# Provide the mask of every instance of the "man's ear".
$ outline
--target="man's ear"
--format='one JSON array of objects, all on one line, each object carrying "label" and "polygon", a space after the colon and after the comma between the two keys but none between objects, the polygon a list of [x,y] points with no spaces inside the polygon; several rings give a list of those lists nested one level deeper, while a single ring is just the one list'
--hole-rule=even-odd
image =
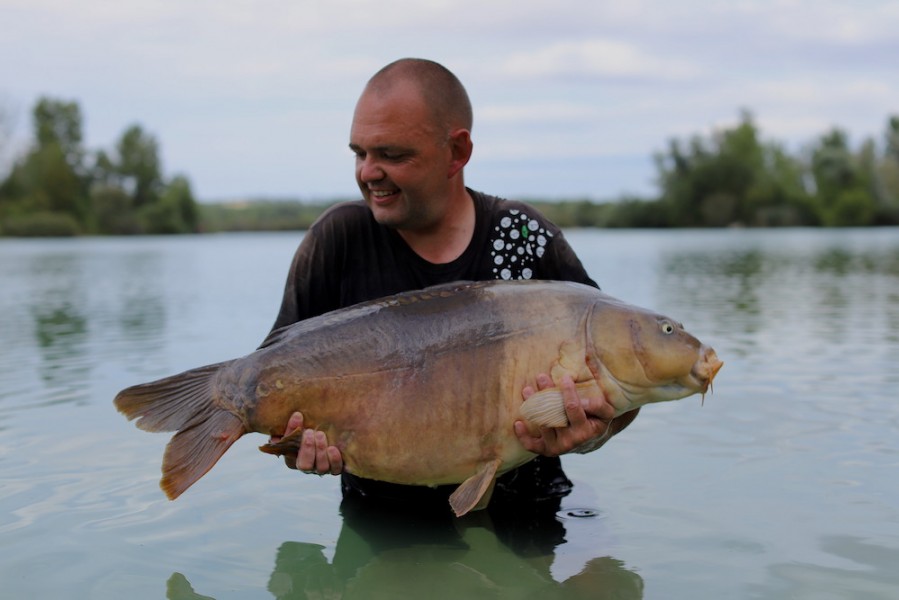
[{"label": "man's ear", "polygon": [[448,178],[452,178],[460,172],[470,159],[473,151],[473,144],[471,139],[470,132],[466,129],[458,129],[451,132],[448,143],[452,154],[448,172]]}]

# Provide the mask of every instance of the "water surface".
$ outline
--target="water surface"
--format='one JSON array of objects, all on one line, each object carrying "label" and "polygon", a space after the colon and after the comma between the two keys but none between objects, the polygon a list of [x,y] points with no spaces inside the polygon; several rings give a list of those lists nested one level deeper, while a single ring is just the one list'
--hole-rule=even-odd
[{"label": "water surface", "polygon": [[630,429],[595,454],[564,458],[576,488],[543,532],[499,531],[496,523],[477,514],[437,528],[415,522],[401,531],[371,520],[341,516],[336,478],[301,477],[255,450],[262,436],[246,436],[229,451],[218,466],[176,502],[167,502],[156,484],[166,435],[140,432],[115,412],[110,401],[121,387],[247,353],[261,341],[274,319],[287,268],[300,234],[237,234],[182,237],[0,241],[0,596],[14,598],[352,598],[393,597],[598,598],[899,598],[899,402],[899,229],[872,230],[682,231],[571,231],[566,233],[592,275],[611,295],[670,314],[715,347],[726,364],[704,404],[697,398],[646,408]]}]

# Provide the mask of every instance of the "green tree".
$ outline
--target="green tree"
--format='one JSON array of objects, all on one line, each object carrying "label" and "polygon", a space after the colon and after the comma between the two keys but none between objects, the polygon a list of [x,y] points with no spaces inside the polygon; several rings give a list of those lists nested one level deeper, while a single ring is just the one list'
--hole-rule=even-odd
[{"label": "green tree", "polygon": [[782,146],[772,143],[765,146],[764,163],[756,181],[749,193],[749,203],[753,217],[747,221],[750,225],[763,226],[782,226],[815,225],[820,224],[815,204],[804,183],[805,175],[805,168],[801,161],[793,157]]},{"label": "green tree", "polygon": [[886,149],[886,157],[899,163],[899,116],[891,116],[888,121],[887,128],[885,135]]},{"label": "green tree", "polygon": [[698,212],[697,195],[694,189],[693,173],[694,169],[693,160],[702,160],[704,152],[700,140],[695,136],[692,141],[692,155],[688,154],[678,139],[670,139],[668,143],[668,154],[658,153],[654,156],[656,167],[659,174],[657,181],[661,191],[660,197],[663,209],[666,214],[665,219],[672,226],[694,225],[698,223]]},{"label": "green tree", "polygon": [[882,158],[876,166],[876,187],[877,209],[874,219],[875,224],[888,225],[894,225],[899,224],[899,116],[893,116],[888,119],[884,137],[884,150]]},{"label": "green tree", "polygon": [[79,105],[74,101],[63,101],[44,97],[39,100],[33,110],[34,133],[38,148],[43,148],[51,146],[58,146],[65,158],[66,163],[76,172],[80,171],[83,163],[84,155],[82,129],[82,117]]},{"label": "green tree", "polygon": [[820,138],[811,151],[811,171],[815,186],[818,209],[823,224],[829,226],[859,226],[871,224],[877,209],[874,191],[876,178],[876,172],[873,143],[866,144],[858,154],[854,154],[849,145],[848,135],[842,129],[834,128]]},{"label": "green tree", "polygon": [[817,145],[813,147],[811,155],[811,165],[817,196],[826,205],[831,205],[839,195],[841,191],[852,187],[857,184],[855,170],[852,164],[852,155],[849,146],[847,133],[836,128],[820,137]]},{"label": "green tree", "polygon": [[[81,112],[77,103],[41,98],[32,111],[34,144],[15,164],[9,175],[0,185],[0,230],[10,235],[73,235],[81,233],[131,234],[136,233],[175,233],[196,231],[198,227],[198,210],[187,178],[179,175],[166,184],[162,171],[157,139],[135,124],[125,129],[112,151],[100,150],[93,153],[93,163],[88,169],[85,164],[88,154],[83,145]],[[0,130],[4,122],[0,112]]]},{"label": "green tree", "polygon": [[[27,214],[39,214],[40,230],[46,231],[45,223],[58,222],[76,223],[79,230],[90,214],[87,191],[89,182],[83,168],[84,149],[82,145],[81,122],[81,113],[77,103],[41,98],[32,112],[35,143],[25,156],[15,163],[9,176],[0,188],[0,218],[17,217],[20,230],[27,230]],[[68,215],[67,219],[56,219],[47,215]]]},{"label": "green tree", "polygon": [[94,185],[109,187],[122,187],[122,182],[118,173],[118,169],[115,163],[108,153],[103,150],[100,150],[95,153],[94,160],[94,164],[91,170],[92,176],[92,181]]},{"label": "green tree", "polygon": [[132,203],[131,197],[120,187],[109,185],[95,185],[91,193],[94,219],[95,231],[102,234],[125,235],[140,234],[143,229]]},{"label": "green tree", "polygon": [[158,144],[155,137],[147,133],[138,125],[132,125],[126,129],[116,146],[118,161],[116,165],[116,172],[120,176],[123,187],[131,193],[134,205],[138,209],[145,206],[151,205],[158,201],[163,185],[161,166],[158,154]]},{"label": "green tree", "polygon": [[10,150],[13,131],[14,119],[13,112],[6,101],[0,102],[0,176],[5,176],[8,164],[7,161]]},{"label": "green tree", "polygon": [[140,126],[135,124],[125,129],[115,146],[115,151],[111,154],[101,151],[97,152],[93,171],[95,183],[93,197],[99,233],[183,233],[197,230],[197,210],[188,179],[183,176],[177,176],[168,183],[164,181],[159,154],[159,145],[155,137],[148,133]]},{"label": "green tree", "polygon": [[677,139],[670,140],[667,154],[658,153],[655,158],[661,192],[660,205],[667,214],[667,222],[675,226],[721,226],[733,224],[795,224],[807,210],[807,194],[802,183],[802,171],[789,158],[782,148],[774,144],[762,142],[750,113],[744,111],[737,126],[719,130],[707,138],[693,136],[686,145]]},{"label": "green tree", "polygon": [[140,211],[147,232],[169,234],[195,232],[198,227],[198,212],[189,182],[185,176],[176,176],[166,187],[158,202],[143,207]]}]

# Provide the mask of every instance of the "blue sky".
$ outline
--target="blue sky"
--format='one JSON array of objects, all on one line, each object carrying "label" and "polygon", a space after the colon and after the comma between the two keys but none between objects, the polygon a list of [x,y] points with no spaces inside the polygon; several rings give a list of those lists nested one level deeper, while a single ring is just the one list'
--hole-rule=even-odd
[{"label": "blue sky", "polygon": [[127,126],[138,123],[159,139],[165,174],[186,173],[201,200],[279,197],[313,199],[356,195],[348,137],[353,106],[368,76],[385,64],[404,55],[431,58],[453,69],[467,87],[475,108],[475,154],[466,172],[466,183],[483,191],[513,198],[556,197],[614,198],[624,194],[654,193],[652,153],[664,149],[668,140],[736,124],[742,108],[752,111],[765,139],[775,140],[798,152],[835,125],[847,130],[856,145],[867,137],[881,138],[888,115],[899,115],[899,1],[774,0],[714,2],[651,0],[555,0],[551,2],[492,0],[253,0],[121,1],[0,0],[0,108],[14,116],[12,136],[4,144],[7,156],[30,135],[30,110],[40,95],[79,102],[84,116],[86,144],[91,148],[110,148]]}]

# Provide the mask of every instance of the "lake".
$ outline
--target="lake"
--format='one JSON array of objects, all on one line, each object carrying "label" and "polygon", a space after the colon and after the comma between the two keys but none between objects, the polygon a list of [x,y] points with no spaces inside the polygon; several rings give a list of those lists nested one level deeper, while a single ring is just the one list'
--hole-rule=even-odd
[{"label": "lake", "polygon": [[563,458],[575,489],[541,531],[502,534],[479,512],[434,532],[418,523],[388,527],[343,518],[337,477],[302,476],[255,449],[265,438],[253,434],[238,441],[213,470],[174,503],[157,488],[162,454],[170,435],[141,432],[114,410],[111,399],[124,387],[250,352],[261,342],[275,318],[287,269],[301,233],[0,241],[0,598],[150,599],[245,598],[402,598],[899,599],[899,229],[798,230],[566,231],[592,277],[611,295],[673,316],[714,348],[725,363],[710,395],[646,407],[630,428],[596,453]]}]

